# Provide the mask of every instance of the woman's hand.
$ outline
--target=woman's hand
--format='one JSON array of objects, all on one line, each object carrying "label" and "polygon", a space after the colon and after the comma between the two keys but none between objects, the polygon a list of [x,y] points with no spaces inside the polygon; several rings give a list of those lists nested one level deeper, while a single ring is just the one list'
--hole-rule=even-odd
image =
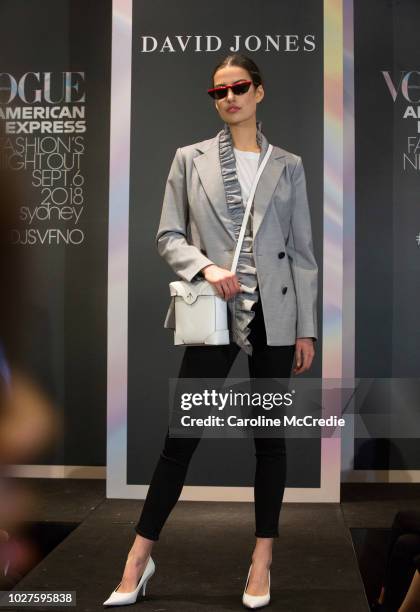
[{"label": "woman's hand", "polygon": [[315,352],[314,347],[314,342],[312,338],[297,338],[296,340],[295,357],[296,365],[292,370],[294,374],[300,374],[309,369],[312,363]]},{"label": "woman's hand", "polygon": [[203,267],[202,272],[206,280],[210,283],[215,286],[219,294],[223,299],[228,300],[242,290],[236,274],[226,269],[220,267],[214,264]]}]

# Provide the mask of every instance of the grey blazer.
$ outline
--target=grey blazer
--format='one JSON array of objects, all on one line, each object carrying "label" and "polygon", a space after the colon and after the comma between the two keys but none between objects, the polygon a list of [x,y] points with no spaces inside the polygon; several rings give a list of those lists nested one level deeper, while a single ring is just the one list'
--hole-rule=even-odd
[{"label": "grey blazer", "polygon": [[[310,212],[308,204],[305,175],[301,157],[274,145],[270,157],[262,173],[254,196],[253,217],[254,256],[267,336],[268,345],[292,345],[299,336],[317,338],[317,285],[318,269],[313,250]],[[156,236],[158,252],[167,262],[177,276],[190,282],[203,267],[212,263],[230,270],[236,243],[232,220],[228,212],[220,165],[218,140],[220,131],[215,137],[177,149],[170,170],[166,185],[159,227]],[[166,328],[174,328],[174,303],[172,297],[164,324]]]}]

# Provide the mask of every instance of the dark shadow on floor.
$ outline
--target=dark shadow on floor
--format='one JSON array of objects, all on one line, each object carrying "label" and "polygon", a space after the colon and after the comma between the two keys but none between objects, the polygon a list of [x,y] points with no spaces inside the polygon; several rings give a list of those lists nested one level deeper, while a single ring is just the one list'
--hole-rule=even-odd
[{"label": "dark shadow on floor", "polygon": [[391,531],[390,529],[376,528],[351,528],[350,531],[359,566],[367,598],[369,602],[375,601],[379,595],[383,579],[388,544]]}]

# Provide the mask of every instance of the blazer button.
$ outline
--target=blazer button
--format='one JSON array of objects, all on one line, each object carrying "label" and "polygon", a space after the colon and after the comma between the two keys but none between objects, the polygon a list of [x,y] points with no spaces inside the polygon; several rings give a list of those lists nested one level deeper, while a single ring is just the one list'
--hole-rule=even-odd
[{"label": "blazer button", "polygon": [[278,258],[281,259],[285,256],[285,252],[283,251],[282,251],[278,253]]},{"label": "blazer button", "polygon": [[287,291],[287,286],[284,286],[282,289],[282,293],[285,294]]}]

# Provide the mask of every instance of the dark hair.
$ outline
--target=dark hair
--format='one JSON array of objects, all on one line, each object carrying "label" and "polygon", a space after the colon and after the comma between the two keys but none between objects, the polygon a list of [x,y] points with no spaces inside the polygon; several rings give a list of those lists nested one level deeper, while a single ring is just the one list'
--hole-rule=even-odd
[{"label": "dark hair", "polygon": [[227,56],[217,65],[213,71],[211,78],[212,81],[210,87],[213,87],[214,83],[214,76],[217,71],[222,68],[229,65],[236,66],[243,68],[248,71],[255,87],[257,87],[261,84],[263,84],[263,79],[260,70],[256,64],[251,58],[240,53],[234,53]]}]

